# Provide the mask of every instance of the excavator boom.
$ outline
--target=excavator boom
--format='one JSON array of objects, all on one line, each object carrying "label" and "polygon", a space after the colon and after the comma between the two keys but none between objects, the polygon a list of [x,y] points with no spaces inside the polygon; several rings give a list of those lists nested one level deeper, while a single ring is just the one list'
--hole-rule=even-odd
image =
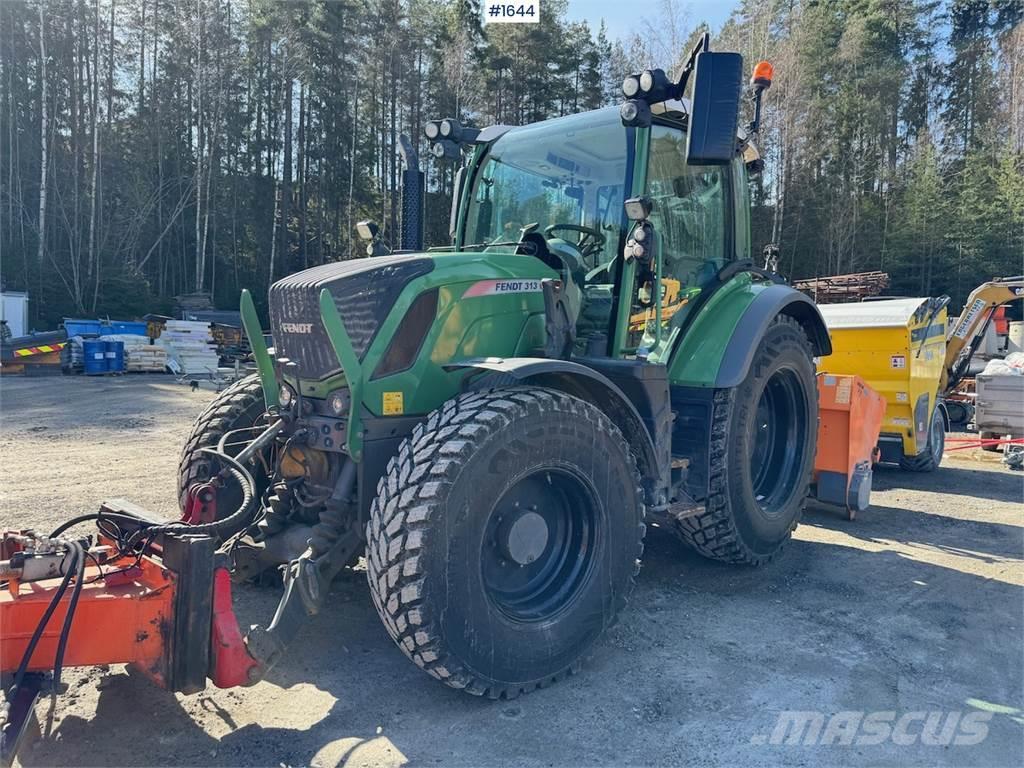
[{"label": "excavator boom", "polygon": [[964,309],[955,325],[951,325],[948,333],[944,369],[940,382],[940,392],[945,393],[952,391],[963,377],[967,370],[971,358],[981,341],[995,310],[1001,306],[1024,296],[1024,275],[1006,278],[998,278],[980,285],[972,291],[964,305]]}]

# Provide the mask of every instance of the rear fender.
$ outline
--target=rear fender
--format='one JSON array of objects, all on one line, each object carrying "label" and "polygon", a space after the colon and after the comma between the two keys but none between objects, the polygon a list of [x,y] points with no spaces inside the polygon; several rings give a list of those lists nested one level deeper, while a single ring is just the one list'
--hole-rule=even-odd
[{"label": "rear fender", "polygon": [[630,445],[638,461],[647,504],[651,506],[662,506],[667,498],[669,454],[661,458],[654,441],[637,408],[617,385],[598,371],[576,362],[541,358],[480,358],[449,364],[446,369],[474,368],[483,374],[467,379],[466,388],[468,392],[526,385],[534,385],[561,391],[592,403],[598,407],[616,424]]},{"label": "rear fender", "polygon": [[822,357],[831,354],[832,348],[827,328],[818,309],[811,299],[787,285],[775,284],[765,288],[756,295],[742,314],[733,334],[727,344],[713,385],[717,388],[728,388],[738,386],[746,378],[763,336],[774,319],[780,315],[789,315],[799,322],[809,339],[815,356]]},{"label": "rear fender", "polygon": [[670,382],[676,386],[722,389],[736,386],[744,380],[764,334],[771,322],[780,314],[792,315],[803,327],[811,341],[815,356],[831,355],[831,344],[825,324],[817,308],[809,298],[787,285],[766,281],[748,269],[735,269],[730,273],[723,269],[725,281],[708,288],[695,307],[696,314],[686,322],[668,361]]}]

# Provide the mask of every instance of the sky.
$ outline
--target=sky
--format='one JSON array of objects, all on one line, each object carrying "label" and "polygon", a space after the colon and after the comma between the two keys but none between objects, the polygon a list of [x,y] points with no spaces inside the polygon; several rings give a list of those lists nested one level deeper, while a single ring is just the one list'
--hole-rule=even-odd
[{"label": "sky", "polygon": [[[643,29],[643,25],[638,23],[638,18],[648,17],[652,20],[658,18],[662,10],[662,0],[569,0],[568,19],[573,20],[587,20],[595,31],[601,19],[605,20],[612,37],[626,38],[631,30]],[[734,7],[739,3],[735,0],[684,0],[680,3],[686,15],[687,27],[691,27],[702,21],[707,21],[713,29],[718,29],[727,18]]]}]

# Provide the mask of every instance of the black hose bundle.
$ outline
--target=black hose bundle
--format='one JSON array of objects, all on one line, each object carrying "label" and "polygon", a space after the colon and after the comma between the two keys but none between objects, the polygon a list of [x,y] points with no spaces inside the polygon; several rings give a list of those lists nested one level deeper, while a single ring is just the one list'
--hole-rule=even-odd
[{"label": "black hose bundle", "polygon": [[[181,523],[155,524],[129,514],[102,511],[74,517],[53,530],[48,538],[54,539],[70,528],[85,521],[96,520],[98,525],[105,521],[131,524],[138,528],[125,540],[117,536],[122,555],[134,552],[141,539],[145,538],[143,545],[136,553],[140,559],[156,536],[165,533],[181,533],[219,535],[234,528],[249,516],[255,497],[256,485],[251,475],[242,464],[224,453],[209,447],[202,450],[220,460],[226,465],[221,471],[221,475],[232,476],[243,489],[243,499],[238,509],[230,515],[218,521],[196,525]],[[84,583],[86,558],[91,556],[80,541],[65,542],[67,551],[61,565],[63,577],[30,639],[7,693],[7,700],[12,702],[22,685],[33,655],[46,628],[69,587],[73,573],[75,580],[59,639],[52,670],[53,676],[50,718],[58,690],[71,627]]]},{"label": "black hose bundle", "polygon": [[52,696],[55,696],[59,687],[64,657],[74,616],[84,582],[86,551],[81,542],[73,541],[67,544],[68,549],[60,567],[64,573],[61,583],[47,607],[28,644],[17,669],[7,696],[8,701],[13,701],[24,680],[29,665],[40,640],[56,609],[67,590],[74,572],[75,582],[59,638],[53,671]]},{"label": "black hose bundle", "polygon": [[91,520],[101,521],[106,520],[115,522],[120,520],[138,527],[137,531],[128,539],[128,548],[132,549],[142,536],[153,536],[163,533],[179,532],[181,533],[218,535],[225,530],[233,528],[249,514],[255,497],[256,483],[246,468],[232,457],[211,448],[202,448],[199,452],[208,453],[228,465],[220,472],[234,478],[243,489],[243,499],[238,509],[230,515],[214,522],[195,525],[180,522],[161,524],[156,524],[128,514],[105,512],[88,513],[71,519],[60,525],[48,537],[54,538],[75,525]]}]

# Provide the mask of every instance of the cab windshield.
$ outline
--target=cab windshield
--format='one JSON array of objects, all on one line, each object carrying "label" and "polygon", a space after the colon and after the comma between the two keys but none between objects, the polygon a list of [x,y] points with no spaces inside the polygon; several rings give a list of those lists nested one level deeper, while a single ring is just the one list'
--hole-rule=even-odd
[{"label": "cab windshield", "polygon": [[463,239],[464,245],[493,244],[487,250],[515,251],[514,246],[497,244],[517,242],[526,227],[550,237],[559,237],[573,243],[578,241],[579,233],[554,230],[549,236],[545,230],[556,225],[581,225],[604,234],[604,245],[589,256],[587,267],[591,269],[614,259],[619,243],[627,167],[627,132],[621,122],[617,107],[574,115],[512,130],[493,143],[475,177],[470,197]]}]

